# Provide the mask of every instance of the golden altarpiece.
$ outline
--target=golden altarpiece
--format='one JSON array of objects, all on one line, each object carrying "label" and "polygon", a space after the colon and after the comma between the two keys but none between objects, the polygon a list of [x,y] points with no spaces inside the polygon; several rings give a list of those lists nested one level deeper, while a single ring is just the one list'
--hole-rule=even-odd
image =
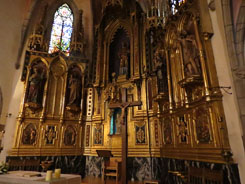
[{"label": "golden altarpiece", "polygon": [[[73,32],[70,45],[70,50],[69,54],[61,51],[50,53],[48,46],[45,24],[47,10],[47,6],[45,6],[42,17],[36,26],[30,37],[28,44],[28,49],[26,53],[22,77],[24,84],[24,93],[23,100],[17,120],[17,125],[14,146],[11,153],[13,155],[37,156],[44,155],[82,155],[82,149],[84,130],[82,125],[83,121],[84,107],[83,109],[85,94],[85,85],[88,59],[86,57],[85,50],[86,46],[84,36],[84,32],[82,20],[83,11],[79,11],[79,16],[73,26]],[[62,6],[70,8],[66,3]]]},{"label": "golden altarpiece", "polygon": [[198,1],[184,3],[179,12],[167,19],[160,14],[154,5],[146,16],[135,2],[127,3],[119,0],[111,4],[104,4],[104,15],[96,30],[96,44],[97,50],[94,82],[92,87],[88,89],[90,96],[88,95],[85,143],[84,155],[95,155],[97,149],[110,149],[115,155],[120,156],[121,150],[121,140],[120,127],[117,123],[118,113],[116,109],[109,109],[109,104],[120,99],[120,89],[128,88],[127,101],[142,101],[142,106],[132,108],[127,115],[128,127],[128,153],[130,157],[148,156],[180,158],[220,162],[224,162],[223,154],[229,151],[229,147],[222,103],[222,96],[218,84],[211,44],[212,30],[209,25],[202,26],[202,21],[209,20],[205,17],[201,17],[199,7],[204,4]]},{"label": "golden altarpiece", "polygon": [[[26,55],[23,79],[25,86],[24,95],[17,126],[15,140],[11,155],[58,155],[74,155],[97,156],[96,150],[111,150],[114,156],[121,156],[121,129],[120,124],[121,112],[118,108],[113,109],[109,108],[111,103],[121,101],[121,92],[122,88],[127,88],[127,101],[141,101],[143,105],[129,108],[127,116],[128,130],[128,157],[156,157],[209,162],[216,163],[226,163],[231,157],[225,118],[222,103],[222,96],[219,86],[215,66],[211,42],[212,36],[212,28],[206,1],[183,1],[177,12],[170,13],[171,9],[166,6],[166,10],[160,13],[154,3],[146,14],[136,1],[119,0],[115,1],[104,0],[102,4],[102,16],[99,24],[95,26],[94,34],[93,57],[88,69],[88,61],[84,54],[84,40],[75,34],[83,32],[82,25],[76,27],[71,44],[71,52],[70,57],[61,52],[52,54],[48,54],[42,23],[31,36],[29,49]],[[41,82],[38,93],[43,94],[35,100],[31,100],[32,80],[37,74]],[[82,55],[71,54],[73,49]],[[74,89],[75,99],[71,100]]]}]

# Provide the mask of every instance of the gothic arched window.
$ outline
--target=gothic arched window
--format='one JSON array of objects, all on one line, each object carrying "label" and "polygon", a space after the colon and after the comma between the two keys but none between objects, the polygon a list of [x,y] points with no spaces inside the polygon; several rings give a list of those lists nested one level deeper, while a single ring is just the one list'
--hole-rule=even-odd
[{"label": "gothic arched window", "polygon": [[179,8],[181,4],[185,3],[187,0],[170,0],[170,5],[171,13],[173,14],[177,13],[178,9]]},{"label": "gothic arched window", "polygon": [[49,53],[54,53],[52,52],[60,51],[69,52],[70,47],[70,43],[72,31],[73,19],[73,14],[71,10],[67,4],[62,4],[55,13],[54,18],[51,34],[51,37],[49,47]]}]

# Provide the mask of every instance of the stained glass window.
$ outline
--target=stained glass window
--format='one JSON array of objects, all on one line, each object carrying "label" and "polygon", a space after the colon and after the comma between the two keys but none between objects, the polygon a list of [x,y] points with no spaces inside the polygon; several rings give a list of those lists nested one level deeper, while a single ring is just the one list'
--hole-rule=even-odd
[{"label": "stained glass window", "polygon": [[179,8],[181,4],[185,3],[187,0],[170,0],[170,7],[172,14],[173,14],[177,13],[178,9]]},{"label": "stained glass window", "polygon": [[59,7],[57,11],[55,12],[53,24],[51,33],[51,37],[49,47],[49,53],[53,53],[59,51],[69,52],[70,47],[70,43],[72,31],[73,19],[73,14],[71,10],[67,4],[63,4],[63,5]]}]

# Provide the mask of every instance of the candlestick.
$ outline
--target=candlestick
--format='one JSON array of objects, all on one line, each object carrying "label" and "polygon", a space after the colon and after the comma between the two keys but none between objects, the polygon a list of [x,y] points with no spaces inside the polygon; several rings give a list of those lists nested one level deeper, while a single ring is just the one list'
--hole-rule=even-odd
[{"label": "candlestick", "polygon": [[59,169],[55,169],[55,178],[58,179],[60,178],[61,171],[60,167]]},{"label": "candlestick", "polygon": [[53,171],[52,170],[48,170],[46,174],[45,182],[46,181],[51,181],[52,177],[52,173]]}]

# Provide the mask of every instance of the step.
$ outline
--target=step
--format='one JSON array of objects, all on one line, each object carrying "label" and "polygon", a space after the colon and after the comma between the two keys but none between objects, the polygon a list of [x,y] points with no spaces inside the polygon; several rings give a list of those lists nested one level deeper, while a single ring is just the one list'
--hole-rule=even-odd
[{"label": "step", "polygon": [[114,172],[110,172],[105,174],[107,176],[112,176],[116,177],[117,175],[118,174]]},{"label": "step", "polygon": [[109,166],[105,168],[107,169],[105,170],[117,170],[117,167]]}]

